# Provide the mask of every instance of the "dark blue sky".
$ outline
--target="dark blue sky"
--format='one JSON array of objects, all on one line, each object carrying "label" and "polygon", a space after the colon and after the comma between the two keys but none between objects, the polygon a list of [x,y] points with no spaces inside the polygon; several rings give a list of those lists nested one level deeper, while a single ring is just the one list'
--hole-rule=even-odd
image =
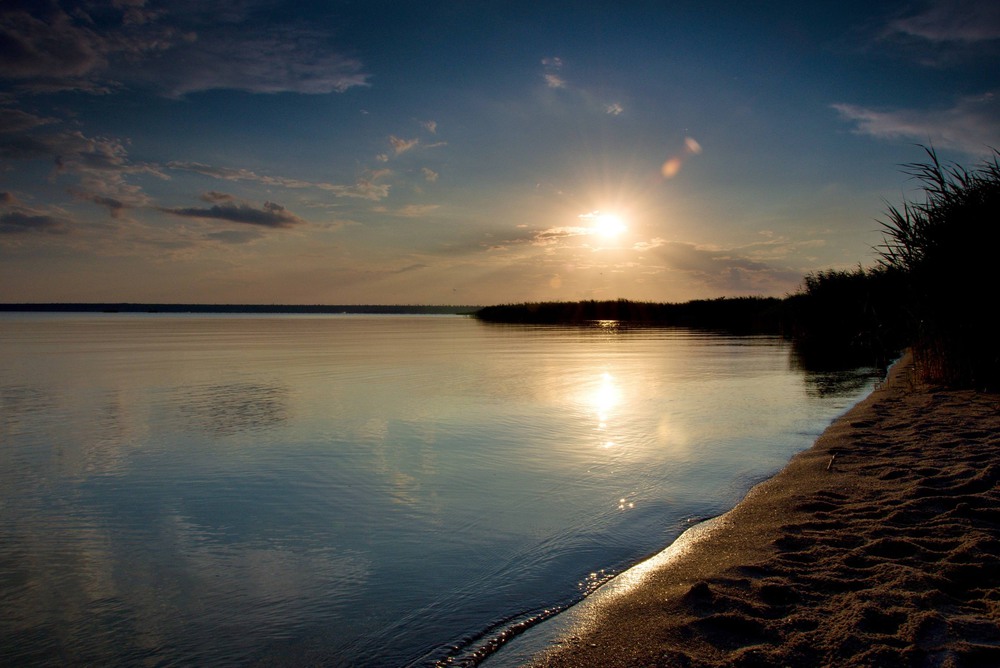
[{"label": "dark blue sky", "polygon": [[925,158],[918,144],[934,145],[944,159],[975,167],[999,144],[1000,4],[984,1],[768,3],[654,2],[225,2],[116,0],[109,2],[7,2],[0,12],[0,301],[408,302],[488,303],[525,300],[623,297],[664,301],[737,294],[786,294],[811,270],[871,264],[884,204],[918,195],[898,166]]}]

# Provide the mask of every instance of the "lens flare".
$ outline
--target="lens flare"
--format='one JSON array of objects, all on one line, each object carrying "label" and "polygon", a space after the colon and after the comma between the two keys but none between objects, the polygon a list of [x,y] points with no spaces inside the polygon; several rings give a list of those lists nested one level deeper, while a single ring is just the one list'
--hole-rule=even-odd
[{"label": "lens flare", "polygon": [[664,162],[661,168],[661,173],[665,179],[670,179],[677,175],[681,170],[685,162],[688,158],[702,153],[702,147],[694,138],[686,137],[684,143],[684,147],[679,154],[671,157]]}]

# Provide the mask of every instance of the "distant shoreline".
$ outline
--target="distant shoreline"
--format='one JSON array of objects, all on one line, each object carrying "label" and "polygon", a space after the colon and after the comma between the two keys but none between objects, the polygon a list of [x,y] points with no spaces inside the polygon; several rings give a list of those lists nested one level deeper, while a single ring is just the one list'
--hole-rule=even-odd
[{"label": "distant shoreline", "polygon": [[725,297],[708,300],[693,300],[681,303],[640,302],[622,299],[614,300],[592,300],[569,302],[547,302],[499,305],[481,308],[473,315],[481,321],[504,324],[595,325],[612,322],[631,327],[680,327],[721,330],[739,334],[782,334],[788,328],[783,310],[783,300],[772,297]]},{"label": "distant shoreline", "polygon": [[394,314],[431,315],[444,314],[471,315],[482,307],[467,305],[322,305],[242,304],[183,304],[161,303],[111,303],[94,302],[90,303],[42,303],[0,304],[0,312],[67,313],[185,313],[224,314],[228,313],[269,314]]}]

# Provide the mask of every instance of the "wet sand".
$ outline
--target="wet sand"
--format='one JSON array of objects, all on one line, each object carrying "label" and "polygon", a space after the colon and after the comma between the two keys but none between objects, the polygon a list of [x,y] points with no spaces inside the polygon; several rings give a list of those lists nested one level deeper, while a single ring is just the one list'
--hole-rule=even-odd
[{"label": "wet sand", "polygon": [[563,636],[531,663],[538,668],[597,666],[1000,666],[1000,395],[926,387],[915,381],[909,358],[895,365],[887,383],[828,428],[811,449],[796,456],[780,474],[756,488],[734,510],[695,532],[652,564],[638,567],[584,606]]}]

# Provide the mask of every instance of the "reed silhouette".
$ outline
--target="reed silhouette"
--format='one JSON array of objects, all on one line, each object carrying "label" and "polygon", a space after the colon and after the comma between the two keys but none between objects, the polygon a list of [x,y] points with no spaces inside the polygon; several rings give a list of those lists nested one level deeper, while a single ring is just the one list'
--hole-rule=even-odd
[{"label": "reed silhouette", "polygon": [[804,279],[801,291],[785,298],[783,306],[785,336],[791,339],[802,366],[808,369],[829,369],[871,366],[886,368],[908,343],[905,314],[899,296],[904,279],[900,271],[886,267],[865,268],[860,266],[853,270],[828,270],[808,274]]},{"label": "reed silhouette", "polygon": [[904,201],[901,207],[890,206],[884,222],[884,243],[877,248],[881,268],[904,276],[900,301],[905,308],[915,357],[925,379],[954,386],[993,389],[1000,388],[1000,351],[996,344],[994,315],[998,285],[997,256],[1000,239],[1000,152],[994,150],[992,158],[971,172],[955,164],[942,164],[933,148],[925,147],[929,162],[904,165],[904,171],[922,184],[924,200],[915,202]]}]

